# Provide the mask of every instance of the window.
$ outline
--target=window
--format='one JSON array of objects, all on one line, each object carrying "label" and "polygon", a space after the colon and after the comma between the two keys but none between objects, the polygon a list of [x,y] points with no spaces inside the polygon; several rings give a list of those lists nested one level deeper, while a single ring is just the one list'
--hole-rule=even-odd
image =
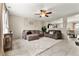
[{"label": "window", "polygon": [[6,11],[3,11],[3,34],[4,34],[9,32],[9,28],[8,19],[8,11],[4,12]]}]

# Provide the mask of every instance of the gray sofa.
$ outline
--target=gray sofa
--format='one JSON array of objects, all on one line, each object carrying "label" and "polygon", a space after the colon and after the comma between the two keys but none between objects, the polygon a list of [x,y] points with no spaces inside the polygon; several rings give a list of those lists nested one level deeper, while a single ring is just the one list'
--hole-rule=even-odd
[{"label": "gray sofa", "polygon": [[[62,34],[60,30],[49,30],[47,34],[46,32],[44,35],[45,37],[49,37],[55,39],[62,39],[63,38]],[[53,32],[51,35],[50,32]]]},{"label": "gray sofa", "polygon": [[39,30],[24,30],[22,34],[22,38],[25,39],[29,41],[38,39],[43,36],[43,33]]},{"label": "gray sofa", "polygon": [[[57,39],[62,39],[62,37],[63,39],[62,34],[60,30],[50,30],[50,31],[43,34],[43,32],[39,30],[24,30],[22,34],[22,38],[29,41],[34,40],[40,39],[39,38],[44,36],[45,37],[46,37]],[[50,32],[53,32],[53,34],[50,34]]]}]

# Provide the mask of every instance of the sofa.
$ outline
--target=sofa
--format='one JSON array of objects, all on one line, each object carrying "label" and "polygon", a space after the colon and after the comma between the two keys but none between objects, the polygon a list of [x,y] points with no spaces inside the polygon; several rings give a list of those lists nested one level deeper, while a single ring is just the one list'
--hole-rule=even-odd
[{"label": "sofa", "polygon": [[29,41],[38,39],[43,36],[43,35],[42,31],[38,30],[23,30],[22,37],[24,39]]},{"label": "sofa", "polygon": [[42,31],[38,30],[24,30],[22,34],[22,38],[29,41],[36,40],[40,38],[41,37],[47,37],[55,39],[62,39],[63,38],[62,34],[60,30],[50,30],[47,32],[43,33]]},{"label": "sofa", "polygon": [[43,35],[46,37],[52,38],[55,39],[62,39],[63,38],[62,34],[60,30],[49,30],[48,32]]}]

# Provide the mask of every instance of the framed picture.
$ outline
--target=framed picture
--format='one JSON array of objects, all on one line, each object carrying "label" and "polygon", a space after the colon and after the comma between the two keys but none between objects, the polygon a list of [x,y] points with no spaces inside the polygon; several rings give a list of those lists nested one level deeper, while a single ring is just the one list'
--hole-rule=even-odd
[{"label": "framed picture", "polygon": [[47,27],[50,28],[57,28],[57,24],[48,24]]}]

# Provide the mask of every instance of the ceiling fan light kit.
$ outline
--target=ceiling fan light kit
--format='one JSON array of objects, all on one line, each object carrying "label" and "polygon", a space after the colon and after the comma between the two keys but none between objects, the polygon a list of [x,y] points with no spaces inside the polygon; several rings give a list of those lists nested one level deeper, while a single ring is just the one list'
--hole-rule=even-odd
[{"label": "ceiling fan light kit", "polygon": [[41,12],[40,15],[41,17],[45,17],[45,13],[43,12]]}]

